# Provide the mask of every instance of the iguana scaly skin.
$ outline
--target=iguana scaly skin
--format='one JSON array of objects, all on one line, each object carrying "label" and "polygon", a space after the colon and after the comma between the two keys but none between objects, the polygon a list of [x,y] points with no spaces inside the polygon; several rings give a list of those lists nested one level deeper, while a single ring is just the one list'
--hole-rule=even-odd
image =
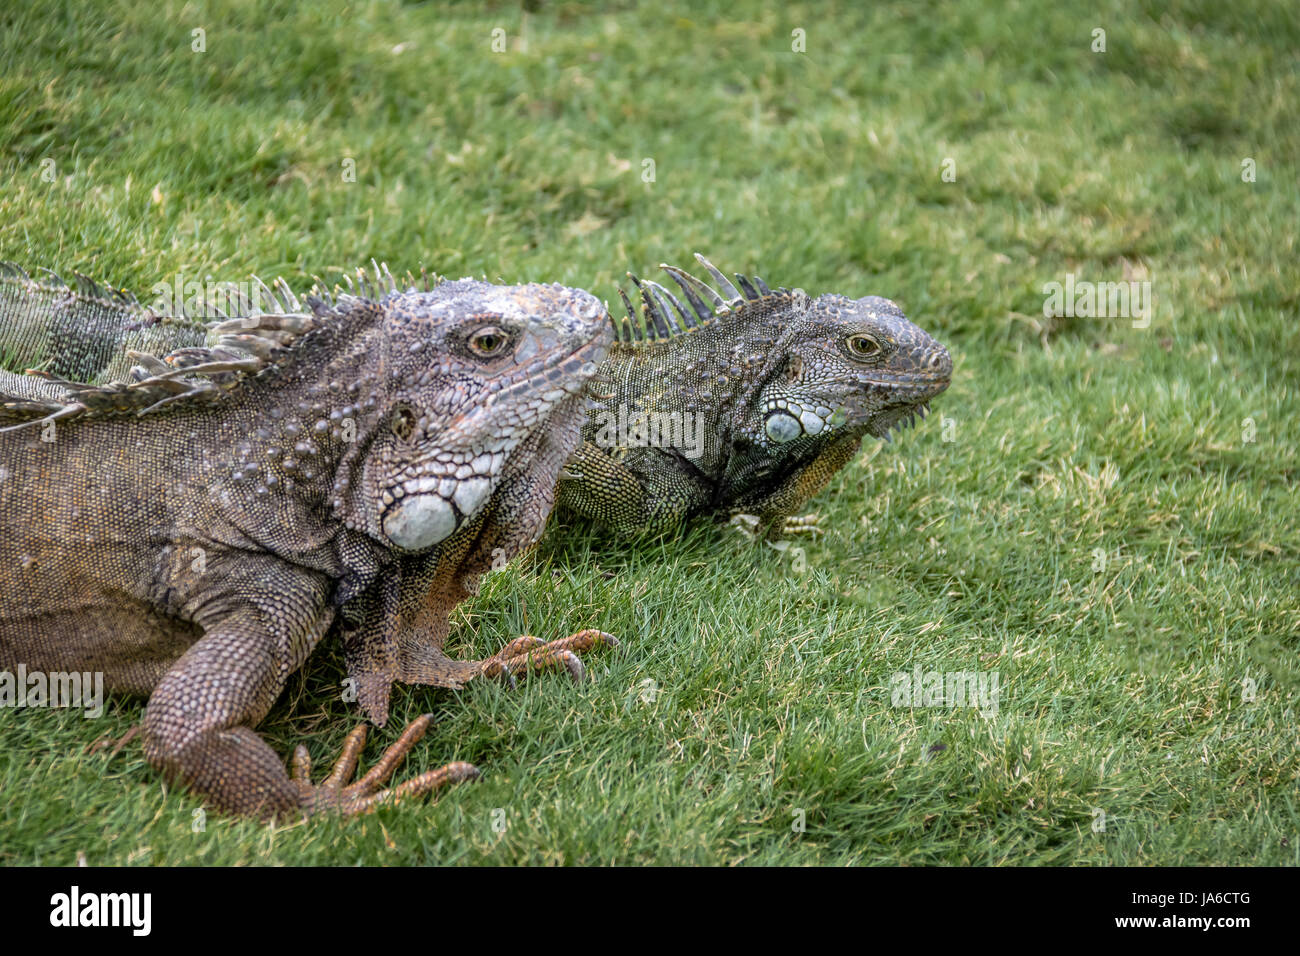
[{"label": "iguana scaly skin", "polygon": [[865,434],[888,440],[891,430],[925,416],[929,401],[948,386],[953,365],[946,349],[908,319],[892,301],[874,296],[856,299],[830,294],[811,299],[801,290],[771,289],[761,280],[737,275],[735,286],[704,257],[695,256],[716,282],[716,289],[678,268],[663,266],[682,291],[686,305],[664,287],[632,278],[641,292],[642,309],[639,318],[624,294],[629,315],[616,323],[616,342],[601,370],[598,401],[583,430],[583,443],[562,473],[558,496],[560,505],[626,533],[663,531],[693,516],[741,517],[746,528],[771,536],[811,529],[812,520],[792,517],[842,467],[854,458]]},{"label": "iguana scaly skin", "polygon": [[[225,316],[202,317],[185,313],[183,309],[166,312],[141,304],[133,294],[75,273],[71,285],[54,273],[38,269],[34,276],[13,262],[0,262],[0,365],[36,366],[57,377],[90,384],[126,380],[132,367],[131,350],[158,356],[183,348],[213,344],[210,330],[214,320]],[[293,298],[286,288],[266,289],[269,304]]]},{"label": "iguana scaly skin", "polygon": [[455,686],[471,677],[575,661],[574,652],[612,639],[589,631],[548,645],[523,637],[487,661],[453,661],[443,651],[449,613],[490,566],[535,540],[550,510],[557,473],[579,438],[584,388],[610,343],[604,306],[584,292],[553,285],[499,286],[468,280],[443,283],[426,292],[398,292],[387,275],[387,289],[297,305],[216,325],[217,346],[184,348],[162,360],[136,354],[144,365],[133,381],[96,387],[58,378],[45,380],[58,395],[0,395],[0,399],[0,671],[102,671],[108,689],[150,695],[142,727],[146,757],[169,778],[191,787],[220,811],[282,817],[327,810],[355,813],[477,773],[469,764],[451,764],[381,792],[381,786],[431,720],[415,720],[363,779],[347,786],[364,742],[364,725],[350,736],[333,774],[311,785],[304,748],[295,753],[293,777],[253,729],[323,636],[337,629],[366,714],[382,725],[393,681]]}]

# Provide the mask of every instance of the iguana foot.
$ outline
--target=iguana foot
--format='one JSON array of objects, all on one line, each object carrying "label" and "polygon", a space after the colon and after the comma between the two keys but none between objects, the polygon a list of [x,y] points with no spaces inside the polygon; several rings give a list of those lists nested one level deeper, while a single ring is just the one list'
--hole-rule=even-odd
[{"label": "iguana foot", "polygon": [[769,541],[785,536],[814,536],[825,532],[820,525],[821,518],[819,514],[812,513],[801,516],[789,516],[780,521],[773,521],[764,535],[764,520],[755,514],[737,513],[730,518],[728,524],[750,539],[756,541],[764,539]]},{"label": "iguana foot", "polygon": [[619,642],[613,635],[594,629],[585,629],[565,638],[547,642],[533,636],[525,635],[510,642],[495,656],[483,662],[483,676],[505,676],[513,685],[515,673],[525,673],[530,667],[538,670],[565,667],[576,682],[581,682],[585,676],[585,668],[577,654],[601,645],[617,648]]},{"label": "iguana foot", "polygon": [[433,792],[447,784],[477,778],[481,772],[470,763],[454,762],[419,775],[392,788],[382,789],[384,783],[417,742],[422,738],[433,720],[433,714],[424,714],[408,725],[396,742],[389,746],[371,769],[356,782],[348,784],[356,769],[367,735],[367,724],[361,724],[350,733],[331,773],[317,786],[310,781],[310,759],[306,746],[300,745],[294,751],[291,777],[303,793],[303,805],[310,813],[337,812],[347,816],[370,812],[380,806],[394,804],[403,799]]}]

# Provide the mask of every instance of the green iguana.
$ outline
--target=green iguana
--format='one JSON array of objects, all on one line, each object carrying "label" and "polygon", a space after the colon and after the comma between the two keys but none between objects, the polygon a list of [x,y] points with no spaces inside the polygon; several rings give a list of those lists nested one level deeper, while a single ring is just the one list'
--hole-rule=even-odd
[{"label": "green iguana", "polygon": [[623,532],[658,532],[699,514],[731,517],[745,530],[770,536],[816,529],[816,518],[793,515],[856,455],[865,434],[889,440],[890,431],[926,416],[929,401],[948,387],[953,366],[947,350],[906,318],[895,303],[873,295],[855,300],[830,294],[811,299],[801,290],[771,289],[760,279],[737,275],[735,286],[705,258],[695,256],[717,283],[716,289],[678,268],[662,266],[680,288],[688,306],[659,284],[631,277],[642,295],[640,317],[624,293],[628,315],[615,323],[616,340],[598,378],[602,394],[588,413],[582,443],[561,474],[558,504]]},{"label": "green iguana", "polygon": [[[129,380],[95,386],[47,375],[40,389],[0,397],[0,671],[101,671],[109,689],[150,695],[142,728],[146,757],[169,778],[191,787],[220,811],[281,817],[327,810],[354,813],[477,774],[469,763],[449,764],[385,791],[383,784],[432,719],[415,720],[363,778],[348,786],[365,738],[364,724],[350,735],[334,771],[319,785],[312,785],[304,747],[296,750],[292,775],[253,729],[321,639],[333,629],[341,637],[362,708],[376,724],[384,724],[393,681],[454,687],[477,675],[509,674],[531,666],[579,666],[574,653],[614,639],[590,630],[548,644],[524,636],[484,662],[452,660],[443,651],[451,608],[476,588],[480,574],[535,540],[551,509],[558,472],[578,440],[586,386],[611,341],[607,311],[592,295],[555,285],[497,286],[470,280],[443,282],[428,291],[400,291],[385,272],[383,289],[301,303],[284,290],[276,308],[206,327],[207,346],[186,346],[161,359],[136,350]],[[9,294],[6,317],[25,304]]]}]

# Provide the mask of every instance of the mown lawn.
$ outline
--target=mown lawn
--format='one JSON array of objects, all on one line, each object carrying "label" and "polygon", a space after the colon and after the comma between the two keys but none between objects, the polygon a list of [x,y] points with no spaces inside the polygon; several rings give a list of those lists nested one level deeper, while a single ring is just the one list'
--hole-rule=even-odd
[{"label": "mown lawn", "polygon": [[[1297,731],[1300,532],[1296,486],[1300,176],[1300,23],[1288,2],[1043,4],[710,5],[533,3],[525,6],[159,2],[8,6],[0,16],[0,258],[92,275],[143,292],[174,277],[307,276],[370,260],[515,281],[561,280],[614,300],[621,275],[704,252],[720,265],[809,291],[888,295],[953,351],[956,378],[928,421],[889,445],[874,443],[813,503],[829,533],[778,552],[707,524],[656,541],[620,542],[588,527],[560,527],[458,611],[454,635],[467,654],[486,655],[522,631],[552,637],[595,624],[624,638],[621,649],[589,660],[595,680],[579,687],[554,674],[454,693],[403,689],[365,758],[425,709],[439,717],[403,774],[460,758],[480,765],[483,781],[361,819],[274,828],[212,816],[196,827],[197,800],[165,789],[134,744],[112,760],[85,747],[138,721],[143,702],[117,698],[98,722],[57,711],[0,711],[0,863],[415,863],[1152,864],[1295,863],[1300,855]],[[358,717],[339,697],[342,654],[323,647],[261,728],[285,755],[302,739],[323,765]],[[1157,304],[1151,320],[1044,317],[1045,284],[1149,280]],[[892,706],[892,676],[914,670],[998,674],[997,709]]]}]

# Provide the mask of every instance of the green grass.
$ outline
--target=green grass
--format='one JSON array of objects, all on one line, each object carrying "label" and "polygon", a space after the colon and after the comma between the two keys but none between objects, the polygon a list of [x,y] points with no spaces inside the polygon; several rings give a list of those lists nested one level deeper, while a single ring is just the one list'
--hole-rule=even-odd
[{"label": "green grass", "polygon": [[[871,445],[814,503],[830,533],[779,553],[707,524],[661,540],[628,544],[586,527],[560,528],[458,610],[453,636],[463,653],[488,654],[521,631],[552,637],[595,624],[624,638],[620,650],[591,658],[592,684],[535,676],[512,692],[486,682],[456,694],[404,687],[365,758],[425,709],[439,717],[403,774],[462,758],[484,769],[483,781],[364,819],[275,828],[215,817],[194,833],[195,799],[165,789],[133,745],[112,761],[84,745],[139,720],[142,702],[118,698],[99,722],[56,711],[0,711],[0,863],[311,863],[1284,864],[1300,856],[1297,725],[1300,540],[1297,493],[1300,25],[1288,3],[1205,0],[1044,10],[1040,4],[714,7],[519,5],[161,3],[12,6],[0,18],[0,256],[145,290],[174,276],[306,275],[369,260],[519,281],[566,281],[613,300],[620,276],[703,251],[720,264],[813,292],[888,295],[953,350],[956,379],[928,422],[889,446]],[[357,716],[338,699],[342,655],[322,647],[260,730],[284,754],[302,739],[324,764]],[[1044,319],[1042,286],[1069,273],[1093,281],[1149,278],[1159,306],[1148,329],[1120,319]],[[891,674],[921,670],[998,672],[999,710],[891,707]],[[790,52],[793,29],[806,30],[807,53]],[[206,29],[206,53],[190,52],[193,29]],[[1107,52],[1091,52],[1093,28],[1106,29]],[[505,29],[510,49],[492,53],[493,29]],[[1256,182],[1242,182],[1242,159],[1256,161]]]}]

